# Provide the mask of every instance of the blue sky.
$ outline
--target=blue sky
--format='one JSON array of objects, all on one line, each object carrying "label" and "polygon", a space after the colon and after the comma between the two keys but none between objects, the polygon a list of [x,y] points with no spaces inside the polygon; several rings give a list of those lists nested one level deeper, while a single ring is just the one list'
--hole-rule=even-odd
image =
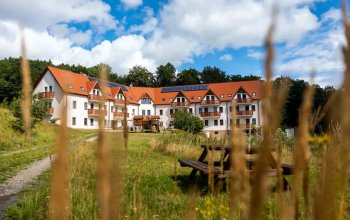
[{"label": "blue sky", "polygon": [[[0,1],[0,58],[20,55],[19,48],[20,36],[19,27],[22,27],[28,50],[28,57],[34,59],[50,59],[55,63],[65,63],[91,66],[102,62],[107,63],[119,74],[127,74],[129,69],[136,65],[141,65],[153,72],[158,65],[172,62],[178,71],[188,68],[194,68],[201,70],[206,66],[217,66],[228,74],[255,75],[263,75],[263,62],[264,52],[263,43],[267,28],[270,23],[273,0],[179,0],[159,1],[137,0],[48,0],[44,1],[32,0],[23,1],[19,0]],[[317,71],[316,83],[323,86],[328,85],[339,86],[342,78],[343,67],[340,49],[345,42],[341,22],[340,1],[330,0],[283,0],[278,3],[279,12],[276,32],[274,37],[276,49],[276,57],[274,66],[275,76],[281,75],[308,80],[311,71]]]}]

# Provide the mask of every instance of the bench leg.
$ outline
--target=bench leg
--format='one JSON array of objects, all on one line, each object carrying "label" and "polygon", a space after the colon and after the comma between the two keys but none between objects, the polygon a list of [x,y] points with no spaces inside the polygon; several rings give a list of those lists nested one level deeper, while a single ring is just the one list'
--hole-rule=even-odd
[{"label": "bench leg", "polygon": [[197,170],[193,169],[189,177],[190,180],[192,181],[194,178],[197,172]]}]

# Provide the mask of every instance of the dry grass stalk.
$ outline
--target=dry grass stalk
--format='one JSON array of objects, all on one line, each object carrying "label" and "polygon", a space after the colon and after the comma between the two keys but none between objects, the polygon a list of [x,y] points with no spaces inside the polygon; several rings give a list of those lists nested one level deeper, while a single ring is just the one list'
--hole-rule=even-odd
[{"label": "dry grass stalk", "polygon": [[24,131],[25,131],[26,143],[31,143],[31,118],[32,100],[31,96],[32,90],[32,86],[30,68],[29,63],[26,56],[26,50],[24,38],[22,33],[21,40],[21,64],[22,86],[22,94],[21,109],[23,121]]},{"label": "dry grass stalk", "polygon": [[[232,151],[229,158],[231,167],[230,170],[230,197],[230,214],[229,218],[234,219],[240,211],[241,214],[241,219],[248,219],[249,192],[249,176],[248,171],[246,165],[246,149],[244,141],[244,137],[242,131],[237,127],[235,123],[231,123],[232,139]],[[236,115],[235,111],[232,111],[231,116],[232,121],[235,122],[236,120]],[[232,109],[236,109],[235,107],[235,103],[232,104]],[[239,205],[241,209],[239,211]]]},{"label": "dry grass stalk", "polygon": [[[104,121],[105,115],[101,110],[99,117],[99,127],[97,147],[98,171],[98,179],[97,190],[98,198],[100,209],[99,217],[101,220],[105,220],[109,219],[109,212],[110,208],[109,206],[110,202],[109,197],[110,199],[110,166],[109,147],[106,139],[104,127]],[[107,77],[107,72],[106,67],[102,64],[100,73],[101,83],[105,82]],[[101,95],[105,96],[105,92],[103,90]],[[101,89],[104,89],[104,86],[101,86]]]},{"label": "dry grass stalk", "polygon": [[302,183],[303,189],[306,208],[306,214],[308,211],[308,202],[306,193],[307,193],[307,184],[308,169],[310,154],[309,143],[308,145],[310,128],[309,121],[312,108],[314,90],[314,86],[309,86],[306,91],[304,95],[303,100],[301,107],[299,119],[299,125],[296,137],[296,141],[294,147],[294,165],[293,176],[291,186],[291,197],[289,202],[283,207],[281,215],[281,219],[289,219],[294,217],[298,214],[299,192],[300,186]]},{"label": "dry grass stalk", "polygon": [[281,115],[286,89],[281,87],[278,91],[273,91],[272,82],[272,74],[274,54],[273,43],[272,39],[275,25],[275,15],[272,20],[272,23],[269,28],[265,43],[267,52],[266,51],[265,67],[266,81],[263,87],[263,92],[262,115],[263,121],[262,132],[263,140],[261,144],[254,174],[254,184],[252,188],[252,192],[251,207],[255,208],[250,212],[249,219],[259,219],[263,202],[266,195],[266,191],[265,170],[268,164],[273,168],[277,168],[277,164],[270,151],[272,147],[273,143],[272,137],[280,121]]},{"label": "dry grass stalk", "polygon": [[188,195],[186,198],[185,203],[185,207],[187,207],[187,210],[186,210],[184,219],[189,220],[195,220],[196,218],[196,212],[195,214],[196,205],[200,201],[198,201],[200,197],[199,198],[199,193],[196,187],[194,186],[189,189]]},{"label": "dry grass stalk", "polygon": [[214,174],[214,158],[213,151],[208,149],[210,148],[207,146],[206,146],[208,154],[208,182],[209,188],[211,193],[215,193]]},{"label": "dry grass stalk", "polygon": [[68,184],[68,144],[67,140],[68,136],[67,121],[67,103],[64,102],[62,106],[61,112],[62,112],[60,129],[56,139],[56,159],[53,168],[53,175],[52,179],[50,196],[49,209],[49,213],[50,219],[55,220],[67,219],[69,214],[69,188],[67,188]]}]

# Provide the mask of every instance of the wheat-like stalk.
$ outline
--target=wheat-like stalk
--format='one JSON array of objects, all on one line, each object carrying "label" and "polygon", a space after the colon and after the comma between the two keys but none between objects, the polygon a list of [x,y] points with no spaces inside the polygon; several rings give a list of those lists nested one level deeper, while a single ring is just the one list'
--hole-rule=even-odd
[{"label": "wheat-like stalk", "polygon": [[50,219],[55,220],[68,219],[69,211],[69,204],[68,169],[68,155],[67,148],[68,144],[67,140],[68,136],[67,123],[67,111],[66,102],[64,102],[61,108],[61,123],[60,127],[59,132],[56,138],[56,159],[54,163],[53,170],[53,174],[50,190],[51,188],[50,198],[49,213]]},{"label": "wheat-like stalk", "polygon": [[24,37],[22,32],[21,39],[21,53],[22,55],[21,60],[21,64],[22,86],[22,93],[21,110],[22,114],[24,131],[25,131],[26,143],[31,143],[31,118],[32,100],[31,96],[32,88],[31,76],[29,63],[27,59],[25,42]]},{"label": "wheat-like stalk", "polygon": [[[97,147],[98,171],[98,179],[97,190],[98,198],[100,209],[99,217],[101,220],[105,220],[109,219],[110,207],[109,208],[110,200],[109,202],[110,196],[110,166],[109,147],[107,143],[105,134],[104,125],[104,120],[105,116],[102,110],[99,116],[99,127]],[[101,84],[105,83],[107,76],[107,72],[106,67],[102,64],[100,74]],[[105,85],[101,85],[102,94],[105,100],[106,96],[105,95]]]}]

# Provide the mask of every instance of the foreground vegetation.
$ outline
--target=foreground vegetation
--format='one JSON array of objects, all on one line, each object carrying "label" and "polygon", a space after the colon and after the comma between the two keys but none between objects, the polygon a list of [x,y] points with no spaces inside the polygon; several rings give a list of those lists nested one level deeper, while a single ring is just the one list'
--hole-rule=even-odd
[{"label": "foreground vegetation", "polygon": [[[0,108],[0,129],[2,133],[0,137],[0,183],[9,178],[28,165],[35,161],[48,156],[54,153],[54,145],[58,126],[47,122],[41,122],[37,124],[33,131],[32,143],[28,145],[28,140],[26,140],[24,134],[12,128],[11,123],[14,119],[11,113],[8,109]],[[70,144],[73,146],[78,144],[83,140],[93,135],[95,135],[96,131],[86,130],[75,130],[71,129],[69,138]]]},{"label": "foreground vegetation", "polygon": [[[134,133],[129,135],[129,143],[128,160],[122,159],[122,187],[115,189],[122,191],[121,200],[121,219],[136,219],[140,216],[144,219],[182,219],[192,216],[198,219],[228,219],[230,203],[229,194],[226,188],[217,196],[211,194],[207,184],[207,180],[198,176],[194,185],[187,179],[191,169],[179,167],[177,158],[190,158],[197,159],[201,152],[199,145],[209,143],[218,143],[218,140],[209,140],[200,135],[196,135],[180,132],[161,134],[150,134]],[[96,202],[97,198],[96,190],[97,182],[96,142],[82,144],[71,152],[70,158],[69,187],[71,191],[70,198],[70,219],[98,219],[99,208]],[[51,173],[47,172],[40,177],[30,186],[20,194],[20,198],[15,205],[8,209],[6,215],[7,219],[48,219],[48,200]],[[277,219],[279,209],[277,192],[270,191],[268,198],[264,203],[263,214],[264,219]],[[320,168],[319,154],[315,151],[312,157],[313,162],[309,172],[311,188],[317,182]],[[122,139],[121,133],[108,133],[107,136],[111,147],[118,146],[117,154],[123,159],[125,153],[124,148],[120,143]],[[283,148],[286,153],[285,159],[290,160],[292,150],[282,138]],[[277,181],[273,178],[269,181],[270,187],[274,187]],[[315,149],[318,149],[319,144],[317,139],[314,144]],[[283,196],[288,197],[290,192],[286,192]],[[303,216],[302,212],[298,214]]]}]

